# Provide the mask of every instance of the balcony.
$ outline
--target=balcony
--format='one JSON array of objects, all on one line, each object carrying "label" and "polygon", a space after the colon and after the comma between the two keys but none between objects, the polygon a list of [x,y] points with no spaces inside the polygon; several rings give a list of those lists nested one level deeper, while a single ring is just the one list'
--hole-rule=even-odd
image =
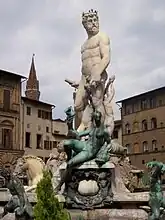
[{"label": "balcony", "polygon": [[18,104],[12,103],[8,109],[8,106],[6,106],[2,103],[0,103],[0,111],[7,112],[11,112],[12,113],[13,112],[18,113],[20,110],[20,105]]}]

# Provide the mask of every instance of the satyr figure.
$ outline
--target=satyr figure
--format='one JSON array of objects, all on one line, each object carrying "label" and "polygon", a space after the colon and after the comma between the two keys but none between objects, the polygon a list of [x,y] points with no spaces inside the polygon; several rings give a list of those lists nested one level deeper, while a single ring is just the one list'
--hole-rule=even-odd
[{"label": "satyr figure", "polygon": [[[151,212],[148,219],[151,220],[161,220],[165,219],[165,211],[164,213],[165,207],[165,200],[163,194],[161,177],[165,172],[165,164],[161,163],[163,162],[152,161],[150,162],[148,162],[147,165],[146,165],[149,170],[150,176],[150,186],[149,201],[149,205],[151,209]],[[162,209],[164,210],[161,210]]]},{"label": "satyr figure", "polygon": [[9,213],[15,213],[15,219],[18,220],[29,220],[33,219],[33,210],[31,205],[29,201],[25,192],[24,187],[20,180],[15,176],[10,173],[6,170],[4,169],[0,169],[0,175],[4,177],[7,185],[7,187],[12,196],[8,202],[4,207],[4,211],[2,215],[2,217]]},{"label": "satyr figure", "polygon": [[97,11],[91,10],[88,12],[82,14],[82,23],[87,33],[88,37],[87,39],[81,48],[81,54],[82,66],[81,70],[82,74],[81,79],[79,83],[73,82],[69,80],[66,80],[71,86],[77,88],[75,99],[75,110],[81,122],[78,131],[82,131],[86,129],[91,127],[92,122],[91,121],[92,108],[88,103],[86,91],[84,88],[87,84],[89,85],[92,93],[92,97],[94,105],[97,110],[102,113],[102,121],[106,120],[105,119],[105,112],[104,105],[103,101],[105,93],[105,85],[107,78],[107,74],[106,69],[110,62],[110,42],[109,38],[106,34],[99,32],[99,19]]}]

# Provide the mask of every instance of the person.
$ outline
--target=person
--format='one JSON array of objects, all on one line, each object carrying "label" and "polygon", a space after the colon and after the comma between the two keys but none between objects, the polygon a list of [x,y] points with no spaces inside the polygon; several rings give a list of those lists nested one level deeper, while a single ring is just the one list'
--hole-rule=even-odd
[{"label": "person", "polygon": [[79,128],[78,126],[78,131],[82,131],[91,126],[91,118],[92,110],[88,104],[87,95],[84,86],[88,84],[92,87],[92,98],[96,109],[102,113],[102,119],[104,122],[104,107],[102,102],[104,95],[105,83],[107,79],[107,74],[106,69],[110,62],[110,42],[109,38],[106,34],[99,32],[99,21],[98,12],[93,10],[89,10],[89,12],[82,14],[82,23],[87,33],[88,37],[84,44],[82,45],[81,50],[81,54],[82,66],[81,70],[82,74],[81,79],[79,83],[73,82],[69,80],[64,80],[67,82],[73,87],[77,89],[75,97],[75,104],[74,102],[76,114],[78,115],[81,122]]}]

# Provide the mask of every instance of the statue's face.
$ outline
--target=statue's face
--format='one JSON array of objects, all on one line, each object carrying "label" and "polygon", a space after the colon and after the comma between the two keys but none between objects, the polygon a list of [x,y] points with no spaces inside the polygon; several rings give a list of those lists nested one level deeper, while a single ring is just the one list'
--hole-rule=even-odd
[{"label": "statue's face", "polygon": [[87,17],[85,22],[83,23],[84,27],[86,30],[88,34],[92,35],[96,35],[99,31],[99,24],[98,17],[95,15],[91,16],[89,16]]}]

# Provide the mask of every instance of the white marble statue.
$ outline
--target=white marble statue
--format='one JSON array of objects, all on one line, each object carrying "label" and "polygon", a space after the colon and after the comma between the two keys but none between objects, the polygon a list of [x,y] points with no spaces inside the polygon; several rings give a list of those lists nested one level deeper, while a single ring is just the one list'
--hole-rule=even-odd
[{"label": "white marble statue", "polygon": [[99,31],[99,20],[98,13],[92,9],[88,12],[82,14],[82,23],[87,33],[88,37],[84,43],[81,48],[81,54],[82,66],[81,71],[82,73],[80,82],[78,83],[72,81],[67,79],[68,80],[64,80],[69,83],[72,87],[76,88],[75,105],[75,110],[81,122],[77,130],[82,131],[86,129],[91,127],[91,114],[93,111],[92,106],[89,104],[86,91],[84,86],[89,86],[92,96],[92,100],[94,107],[102,113],[103,120],[108,127],[110,135],[112,134],[114,126],[113,112],[112,105],[112,101],[114,94],[113,82],[116,77],[112,76],[106,86],[106,82],[108,78],[106,70],[110,62],[110,42],[109,38],[106,34]]}]

